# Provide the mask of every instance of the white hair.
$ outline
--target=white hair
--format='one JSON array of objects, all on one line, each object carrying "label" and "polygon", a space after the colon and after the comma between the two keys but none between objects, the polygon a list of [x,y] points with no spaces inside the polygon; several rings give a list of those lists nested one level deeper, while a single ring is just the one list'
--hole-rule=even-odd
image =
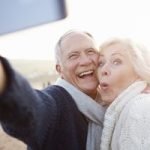
[{"label": "white hair", "polygon": [[109,46],[115,44],[122,44],[128,47],[127,51],[128,53],[133,67],[138,76],[142,78],[141,79],[149,83],[150,83],[150,51],[147,49],[142,45],[138,44],[130,39],[118,38],[114,38],[112,39],[111,39],[103,43],[100,47],[100,51]]},{"label": "white hair", "polygon": [[76,34],[74,33],[80,34],[84,34],[88,36],[89,37],[94,40],[92,35],[90,33],[82,31],[76,30],[70,30],[68,31],[60,37],[60,38],[56,44],[55,51],[55,60],[58,65],[61,61],[62,50],[61,45],[62,41],[71,34]]}]

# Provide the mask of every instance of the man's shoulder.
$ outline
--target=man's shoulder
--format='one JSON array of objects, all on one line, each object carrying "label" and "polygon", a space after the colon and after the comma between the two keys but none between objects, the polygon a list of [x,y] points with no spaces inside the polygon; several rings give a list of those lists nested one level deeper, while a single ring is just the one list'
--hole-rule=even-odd
[{"label": "man's shoulder", "polygon": [[[51,85],[49,86],[45,89],[44,90],[44,91],[49,93],[54,96],[63,96],[63,95],[66,96],[64,95],[68,96],[72,96],[69,94],[70,93],[66,91],[68,90],[64,90],[66,89],[58,85]],[[58,97],[60,98],[62,97]],[[55,94],[56,94],[57,95],[55,95]]]},{"label": "man's shoulder", "polygon": [[66,89],[58,85],[52,85],[50,86],[43,90],[54,98],[53,99],[59,103],[69,103],[71,106],[71,103],[75,103],[72,97]]}]

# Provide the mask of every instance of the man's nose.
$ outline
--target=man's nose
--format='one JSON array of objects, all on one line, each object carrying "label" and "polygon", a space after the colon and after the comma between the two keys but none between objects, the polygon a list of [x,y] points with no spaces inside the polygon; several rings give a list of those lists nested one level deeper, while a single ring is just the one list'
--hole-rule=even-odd
[{"label": "man's nose", "polygon": [[84,55],[81,56],[80,64],[84,64],[82,65],[87,64],[91,63],[91,61],[92,61],[90,57],[84,54]]}]

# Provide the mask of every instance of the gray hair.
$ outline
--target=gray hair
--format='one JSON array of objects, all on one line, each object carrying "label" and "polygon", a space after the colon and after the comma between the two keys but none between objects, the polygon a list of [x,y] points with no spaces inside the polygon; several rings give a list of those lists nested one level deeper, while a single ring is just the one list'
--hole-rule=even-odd
[{"label": "gray hair", "polygon": [[70,30],[68,31],[60,37],[60,38],[56,44],[55,51],[55,60],[58,65],[61,61],[61,57],[62,51],[61,44],[63,40],[71,34],[76,33],[84,34],[88,36],[89,37],[94,40],[93,36],[89,33],[84,31],[74,30]]},{"label": "gray hair", "polygon": [[125,45],[130,48],[128,49],[127,50],[127,51],[129,55],[132,65],[135,71],[140,78],[141,76],[141,79],[149,83],[150,83],[150,51],[147,49],[142,45],[138,44],[130,39],[116,38],[112,38],[114,39],[111,39],[103,43],[100,47],[100,51],[109,46],[115,44],[121,44]]}]

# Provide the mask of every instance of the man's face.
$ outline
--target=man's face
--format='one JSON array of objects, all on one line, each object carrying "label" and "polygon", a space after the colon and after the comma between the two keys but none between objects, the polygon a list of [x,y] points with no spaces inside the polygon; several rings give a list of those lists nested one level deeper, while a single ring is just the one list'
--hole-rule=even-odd
[{"label": "man's face", "polygon": [[98,82],[96,75],[96,70],[98,65],[98,61],[99,55],[96,47],[95,44],[92,39],[85,34],[77,34],[74,33],[69,35],[61,42],[62,55],[61,56],[61,64],[59,64],[57,65],[57,69],[59,72],[62,78],[69,82],[83,92],[92,97],[94,97],[96,93]]}]

